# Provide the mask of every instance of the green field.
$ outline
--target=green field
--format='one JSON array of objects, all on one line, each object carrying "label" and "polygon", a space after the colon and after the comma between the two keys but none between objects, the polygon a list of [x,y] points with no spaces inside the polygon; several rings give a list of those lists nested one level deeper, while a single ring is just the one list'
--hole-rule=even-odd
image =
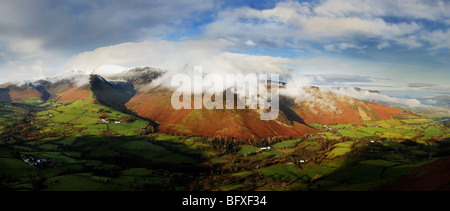
[{"label": "green field", "polygon": [[340,129],[336,131],[343,136],[347,137],[356,138],[360,138],[372,136],[370,134],[362,132],[354,131],[344,129]]},{"label": "green field", "polygon": [[[56,134],[60,134],[63,136],[73,136],[77,137],[86,136],[99,136],[103,135],[114,136],[129,136],[138,135],[148,126],[148,122],[140,118],[131,118],[135,121],[121,121],[127,118],[129,119],[130,115],[124,114],[111,108],[97,104],[93,104],[88,101],[91,99],[85,99],[72,102],[46,102],[45,106],[41,106],[41,111],[37,112],[35,120],[32,124],[39,125],[41,133],[53,136]],[[97,124],[102,118],[110,123],[108,124]]]},{"label": "green field", "polygon": [[334,149],[330,152],[329,153],[329,157],[333,158],[336,157],[344,155],[351,151],[351,149],[349,148],[341,148],[339,147]]},{"label": "green field", "polygon": [[[192,190],[278,191],[317,190],[368,190],[391,181],[422,165],[450,155],[450,129],[439,121],[424,118],[412,119],[398,119],[367,121],[357,124],[330,124],[325,127],[321,124],[309,124],[318,132],[294,138],[284,137],[254,141],[219,137],[187,136],[156,133],[146,120],[96,103],[90,98],[83,100],[76,100],[63,102],[49,101],[42,103],[35,99],[30,99],[24,104],[0,104],[0,187],[9,190]],[[38,159],[43,163],[32,163]],[[102,124],[102,118],[109,123]]]},{"label": "green field", "polygon": [[248,153],[257,152],[259,151],[259,149],[255,147],[251,146],[242,146],[238,152],[237,153],[238,155],[242,155],[242,156]]},{"label": "green field", "polygon": [[428,127],[427,127],[424,132],[424,136],[427,137],[439,137],[443,135],[443,133],[440,127],[432,126]]},{"label": "green field", "polygon": [[302,170],[296,166],[291,164],[279,164],[271,166],[261,169],[262,174],[267,177],[270,177],[277,180],[284,181],[297,180],[301,180],[306,179],[306,177]]},{"label": "green field", "polygon": [[342,138],[338,135],[340,134],[334,134],[330,132],[320,132],[322,133],[317,133],[317,135],[328,138],[326,139],[330,139],[337,140]]},{"label": "green field", "polygon": [[276,149],[281,148],[292,147],[301,140],[299,139],[293,139],[291,140],[283,141],[279,143],[273,145],[274,148]]},{"label": "green field", "polygon": [[1,175],[5,177],[15,178],[19,178],[24,177],[30,175],[36,175],[37,173],[37,168],[30,166],[26,164],[20,160],[12,158],[0,158],[0,170],[1,168],[0,175]]}]

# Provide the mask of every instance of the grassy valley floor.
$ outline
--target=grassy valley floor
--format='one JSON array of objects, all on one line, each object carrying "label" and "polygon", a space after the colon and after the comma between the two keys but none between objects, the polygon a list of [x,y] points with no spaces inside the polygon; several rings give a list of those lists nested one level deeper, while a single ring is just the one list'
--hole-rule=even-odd
[{"label": "grassy valley floor", "polygon": [[357,124],[309,125],[321,130],[317,133],[296,138],[280,137],[256,141],[219,137],[185,136],[156,133],[146,120],[95,103],[89,98],[78,100],[40,103],[31,100],[23,104],[10,104],[4,103],[0,105],[0,189],[9,190],[217,190],[225,191],[238,190],[278,191],[389,190],[403,189],[410,184],[422,184],[419,189],[432,189],[439,190],[447,188],[445,181],[427,186],[425,180],[447,179],[447,170],[440,168],[450,154],[450,129],[441,122],[426,118],[367,121]]}]

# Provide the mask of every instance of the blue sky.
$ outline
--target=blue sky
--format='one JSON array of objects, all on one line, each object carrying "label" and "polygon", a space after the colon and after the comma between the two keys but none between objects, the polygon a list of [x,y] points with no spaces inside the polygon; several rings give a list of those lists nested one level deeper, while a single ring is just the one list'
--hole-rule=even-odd
[{"label": "blue sky", "polygon": [[269,72],[296,74],[311,78],[309,85],[352,86],[379,90],[394,97],[423,97],[450,94],[449,78],[450,72],[450,0],[400,0],[396,1],[380,0],[376,1],[358,0],[281,1],[205,0],[179,1],[168,0],[134,1],[104,0],[95,1],[85,0],[20,0],[14,1],[0,0],[0,82],[42,78],[73,68],[94,70],[102,65],[117,65],[129,67],[146,65],[169,69],[184,65],[204,65],[215,71]]}]

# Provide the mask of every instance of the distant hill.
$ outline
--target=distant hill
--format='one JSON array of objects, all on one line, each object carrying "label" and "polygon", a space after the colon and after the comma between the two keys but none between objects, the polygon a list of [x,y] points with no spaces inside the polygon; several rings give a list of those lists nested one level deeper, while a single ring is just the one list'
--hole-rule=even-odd
[{"label": "distant hill", "polygon": [[450,108],[450,95],[439,95],[441,96],[437,96],[429,98],[419,98],[420,101],[427,105]]}]

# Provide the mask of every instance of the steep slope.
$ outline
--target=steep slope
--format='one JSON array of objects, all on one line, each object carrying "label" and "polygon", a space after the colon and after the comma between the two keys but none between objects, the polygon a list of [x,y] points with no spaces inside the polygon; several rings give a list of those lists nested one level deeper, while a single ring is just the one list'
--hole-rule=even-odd
[{"label": "steep slope", "polygon": [[339,124],[346,123],[357,123],[362,121],[375,120],[379,120],[395,118],[414,118],[401,111],[391,107],[365,102],[349,97],[328,92],[323,92],[317,87],[305,88],[308,98],[299,98],[291,99],[290,108],[296,113],[303,118],[307,124],[330,124],[335,123]]},{"label": "steep slope", "polygon": [[247,139],[254,139],[281,136],[286,136],[297,137],[309,133],[315,132],[316,130],[300,122],[296,121],[290,123],[279,121],[262,121],[257,110],[227,110],[185,109],[175,110],[172,106],[170,100],[172,91],[166,88],[158,87],[145,92],[139,92],[126,104],[127,108],[141,116],[160,122],[159,131],[165,133],[196,134],[210,136],[226,136]]},{"label": "steep slope", "polygon": [[89,97],[90,93],[90,87],[85,87],[87,88],[81,87],[73,87],[61,93],[57,93],[55,97],[56,98],[59,100],[65,101],[72,100],[81,100],[86,98]]},{"label": "steep slope", "polygon": [[[61,80],[54,83],[46,80],[40,80],[35,82],[29,82],[21,84],[13,83],[6,83],[1,85],[0,96],[0,101],[18,103],[22,103],[28,100],[41,100],[42,103],[49,99],[54,98],[58,98],[60,94],[70,89],[80,89],[69,80]],[[90,91],[87,89],[88,93]]]},{"label": "steep slope", "polygon": [[160,124],[159,131],[165,133],[188,134],[196,134],[210,136],[227,136],[246,139],[255,139],[280,136],[298,137],[306,134],[313,133],[317,131],[309,126],[309,124],[358,123],[371,120],[380,120],[396,118],[415,118],[399,110],[386,106],[364,102],[348,97],[329,92],[325,92],[316,87],[306,88],[307,97],[294,97],[280,96],[280,110],[278,118],[272,121],[264,121],[260,120],[260,115],[257,110],[209,110],[203,109],[199,110],[191,109],[187,109],[175,110],[171,105],[171,97],[173,90],[159,86],[140,90],[125,104],[128,109],[143,117],[155,120]]},{"label": "steep slope", "polygon": [[24,102],[24,101],[34,99],[32,100],[42,99],[43,95],[42,93],[38,91],[35,87],[31,86],[28,84],[21,85],[11,84],[6,87],[9,91],[9,96],[11,100],[11,102],[15,103],[19,103]]},{"label": "steep slope", "polygon": [[126,82],[109,82],[102,77],[98,75],[91,75],[90,84],[91,90],[98,101],[103,104],[111,107],[123,112],[128,113],[128,109],[123,105],[127,102],[133,97],[135,93],[133,84]]},{"label": "steep slope", "polygon": [[29,85],[38,91],[42,94],[41,96],[41,100],[44,101],[48,100],[49,99],[51,95],[44,86],[49,84],[49,82],[44,80],[40,80],[35,83],[29,83]]},{"label": "steep slope", "polygon": [[450,191],[450,158],[446,157],[430,163],[424,165],[416,168],[410,172],[396,179],[392,182],[387,184],[382,185],[373,189],[373,190],[378,191]]}]

